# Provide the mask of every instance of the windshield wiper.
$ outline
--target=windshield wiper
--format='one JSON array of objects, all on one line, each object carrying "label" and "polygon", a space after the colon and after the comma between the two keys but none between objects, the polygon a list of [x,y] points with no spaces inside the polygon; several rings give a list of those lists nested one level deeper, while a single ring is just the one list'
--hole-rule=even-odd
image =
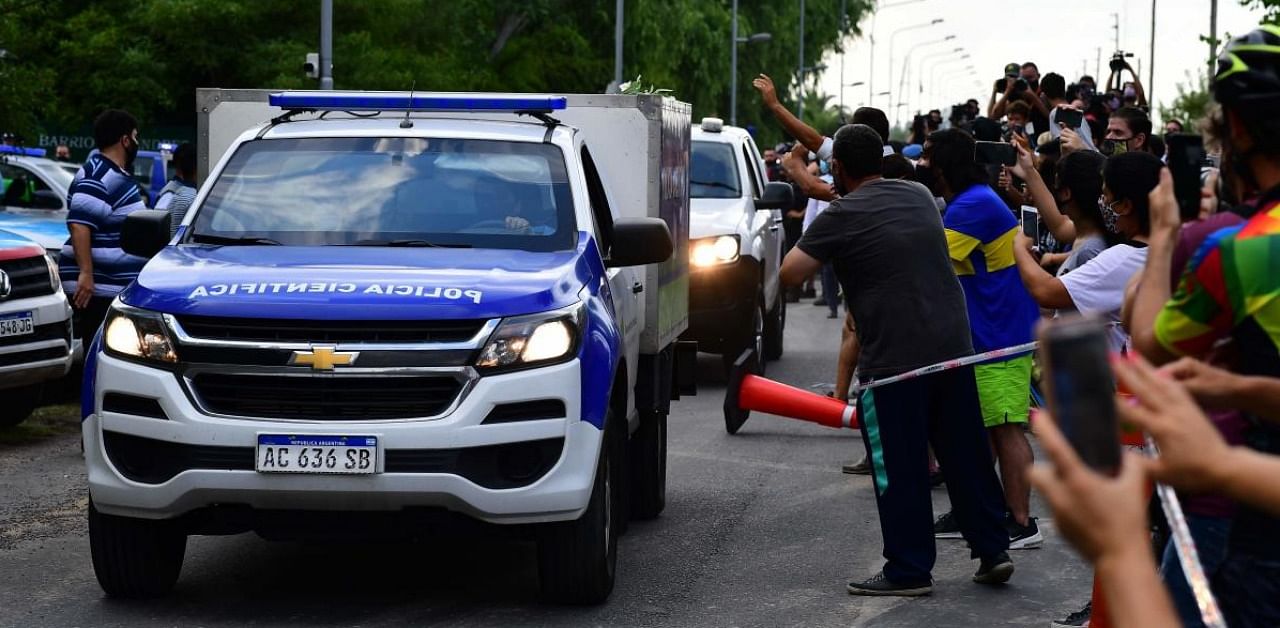
[{"label": "windshield wiper", "polygon": [[208,234],[193,234],[191,240],[195,242],[203,243],[229,245],[283,245],[279,241],[269,238],[248,236],[250,237],[236,237],[220,236]]},{"label": "windshield wiper", "polygon": [[690,185],[698,185],[716,188],[721,188],[736,191],[738,187],[721,182],[715,181],[698,181],[690,179]]},{"label": "windshield wiper", "polygon": [[393,239],[389,240],[368,239],[356,241],[355,243],[346,246],[370,246],[393,247],[413,247],[436,248],[471,248],[473,245],[462,243],[436,243],[420,239]]}]

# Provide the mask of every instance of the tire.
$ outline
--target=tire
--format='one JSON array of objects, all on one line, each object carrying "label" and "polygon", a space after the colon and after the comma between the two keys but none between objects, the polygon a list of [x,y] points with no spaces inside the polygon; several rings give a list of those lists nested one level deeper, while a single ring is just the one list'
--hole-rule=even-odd
[{"label": "tire", "polygon": [[665,506],[667,449],[667,414],[660,412],[647,412],[641,414],[640,425],[630,442],[630,513],[632,518],[642,520],[653,519],[660,515]]},{"label": "tire", "polygon": [[39,404],[41,399],[42,386],[37,384],[0,391],[0,395],[5,399],[4,404],[0,404],[0,428],[16,426],[26,420]]},{"label": "tire", "polygon": [[751,348],[755,350],[759,362],[760,376],[765,376],[765,346],[766,314],[764,310],[763,299],[757,295],[753,309],[753,314],[746,326],[738,333],[738,341],[726,344],[730,349],[721,355],[725,374],[731,373],[734,363],[744,350]]},{"label": "tire", "polygon": [[588,507],[578,520],[545,524],[540,528],[537,542],[539,581],[542,597],[549,602],[578,605],[593,605],[605,602],[612,591],[616,577],[618,513],[614,484],[618,473],[613,461],[614,453],[609,440],[615,437],[611,412],[605,425],[610,427],[602,444]]},{"label": "tire", "polygon": [[763,345],[764,349],[763,358],[768,361],[775,361],[781,358],[784,352],[784,333],[786,318],[786,304],[784,299],[780,298],[773,309],[765,318],[764,337]]},{"label": "tire", "polygon": [[88,513],[91,553],[95,574],[102,589],[108,596],[124,598],[148,598],[162,596],[168,593],[177,581],[183,563],[187,537],[169,521],[156,521],[101,514],[90,500]]}]

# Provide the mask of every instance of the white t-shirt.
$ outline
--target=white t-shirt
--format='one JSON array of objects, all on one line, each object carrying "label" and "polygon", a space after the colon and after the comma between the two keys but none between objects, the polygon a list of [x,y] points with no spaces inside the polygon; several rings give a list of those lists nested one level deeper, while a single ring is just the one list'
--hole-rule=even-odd
[{"label": "white t-shirt", "polygon": [[[819,214],[820,214],[829,206],[829,202],[820,200],[813,198],[809,198],[802,224],[802,233],[806,231]],[[822,175],[818,178],[829,184],[833,182],[832,175]]]},{"label": "white t-shirt", "polygon": [[[1123,244],[1118,244],[1107,249],[1086,263],[1059,277],[1078,311],[1083,314],[1091,314],[1119,324],[1125,289],[1134,274],[1142,270],[1147,256],[1147,248]],[[1118,325],[1110,327],[1111,349],[1118,351],[1126,347],[1128,340],[1127,334]]]},{"label": "white t-shirt", "polygon": [[[828,161],[832,158],[834,141],[831,137],[824,137],[823,142],[816,154],[817,158],[824,161]],[[882,156],[886,157],[895,153],[892,145],[884,145],[882,149]]]}]

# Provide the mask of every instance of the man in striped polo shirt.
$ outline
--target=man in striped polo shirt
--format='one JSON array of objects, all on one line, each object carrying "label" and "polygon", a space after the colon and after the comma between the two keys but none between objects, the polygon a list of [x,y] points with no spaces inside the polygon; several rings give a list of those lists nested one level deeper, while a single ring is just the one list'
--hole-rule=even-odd
[{"label": "man in striped polo shirt", "polygon": [[69,191],[67,224],[70,237],[61,250],[59,265],[63,285],[75,309],[74,328],[79,337],[91,339],[101,325],[111,302],[120,291],[136,278],[147,259],[127,254],[121,248],[121,231],[124,220],[130,213],[146,207],[130,173],[138,148],[137,120],[126,111],[110,109],[100,114],[94,122],[94,138],[98,152],[90,156],[77,174]]}]

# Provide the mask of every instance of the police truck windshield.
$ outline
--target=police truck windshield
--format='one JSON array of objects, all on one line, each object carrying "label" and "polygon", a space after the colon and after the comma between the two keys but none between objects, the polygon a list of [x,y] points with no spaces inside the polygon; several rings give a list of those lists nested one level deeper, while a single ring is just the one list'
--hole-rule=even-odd
[{"label": "police truck windshield", "polygon": [[257,140],[242,144],[221,172],[195,218],[188,242],[228,244],[466,247],[550,251],[571,249],[576,243],[574,211],[562,152],[553,145],[505,141],[420,138],[302,138]]},{"label": "police truck windshield", "polygon": [[741,194],[739,184],[738,168],[733,145],[719,142],[693,141],[692,145],[690,169],[690,197],[695,198],[738,198]]}]

